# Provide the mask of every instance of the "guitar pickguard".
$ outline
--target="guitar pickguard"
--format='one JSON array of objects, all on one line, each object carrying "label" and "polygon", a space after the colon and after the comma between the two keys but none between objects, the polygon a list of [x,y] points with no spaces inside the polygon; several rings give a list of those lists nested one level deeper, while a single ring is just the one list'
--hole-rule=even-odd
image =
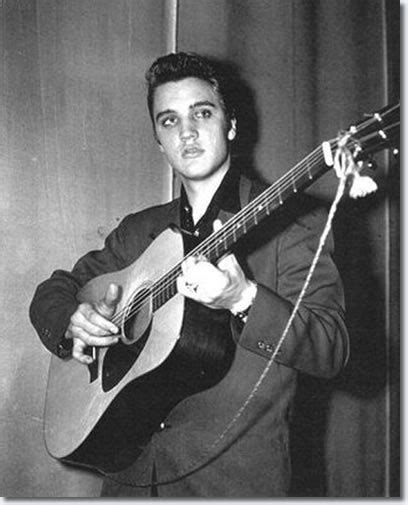
[{"label": "guitar pickguard", "polygon": [[102,391],[107,392],[116,387],[124,378],[129,371],[134,365],[139,356],[143,350],[150,334],[151,328],[151,323],[142,335],[139,337],[133,345],[126,345],[119,341],[118,344],[107,349],[103,361],[101,369],[102,373],[101,379]]}]

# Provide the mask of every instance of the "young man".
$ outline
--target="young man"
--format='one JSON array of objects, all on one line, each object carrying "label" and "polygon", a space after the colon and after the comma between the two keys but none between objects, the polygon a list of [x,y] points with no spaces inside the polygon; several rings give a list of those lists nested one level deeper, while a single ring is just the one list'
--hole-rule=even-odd
[{"label": "young man", "polygon": [[[185,297],[185,310],[181,335],[174,352],[164,365],[166,381],[156,387],[170,395],[172,390],[187,385],[187,394],[175,403],[128,468],[105,479],[103,496],[215,497],[242,498],[287,496],[290,482],[288,426],[298,371],[321,377],[332,377],[340,371],[348,356],[348,337],[344,322],[344,306],[342,285],[332,259],[333,242],[331,237],[324,249],[303,302],[274,361],[263,380],[259,381],[284,330],[313,258],[325,221],[325,213],[305,197],[300,197],[242,238],[230,252],[213,265],[205,256],[191,256],[184,261],[177,285],[178,293]],[[81,258],[71,272],[57,271],[38,287],[30,311],[32,321],[47,349],[62,358],[71,355],[85,365],[93,363],[87,348],[118,345],[119,329],[112,321],[120,295],[120,288],[112,282],[103,299],[95,303],[78,303],[77,294],[81,287],[93,277],[122,269],[133,263],[162,231],[175,224],[180,228],[185,255],[261,191],[261,185],[242,176],[231,161],[231,145],[239,129],[224,78],[207,59],[194,54],[178,53],[159,58],[147,73],[149,109],[158,146],[181,180],[181,196],[172,202],[127,216],[110,235],[101,251],[94,251]]]}]

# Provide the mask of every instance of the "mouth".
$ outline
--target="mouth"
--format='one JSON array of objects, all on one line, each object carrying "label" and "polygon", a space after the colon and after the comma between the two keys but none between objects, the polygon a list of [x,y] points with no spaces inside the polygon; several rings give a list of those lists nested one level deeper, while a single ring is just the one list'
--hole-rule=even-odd
[{"label": "mouth", "polygon": [[201,156],[204,152],[204,150],[196,146],[186,146],[182,151],[182,157],[185,158],[195,158]]}]

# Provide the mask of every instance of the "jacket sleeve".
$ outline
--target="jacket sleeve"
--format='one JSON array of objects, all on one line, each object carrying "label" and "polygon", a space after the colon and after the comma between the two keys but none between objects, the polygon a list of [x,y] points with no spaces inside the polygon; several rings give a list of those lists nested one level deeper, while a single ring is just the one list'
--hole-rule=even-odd
[{"label": "jacket sleeve", "polygon": [[[343,286],[332,257],[334,246],[331,233],[324,247],[302,302],[275,357],[276,362],[311,375],[329,378],[335,376],[347,362],[349,351],[349,341],[345,321],[345,312]],[[237,324],[233,323],[234,333],[240,345],[270,360],[284,332],[313,260],[326,219],[325,212],[316,209],[295,222],[274,241],[274,245],[270,247],[271,257],[264,260],[274,262],[275,282],[273,288],[259,281],[257,294],[241,333],[237,328]]]},{"label": "jacket sleeve", "polygon": [[89,252],[78,261],[71,272],[60,270],[54,271],[50,278],[41,283],[37,288],[30,306],[30,318],[32,323],[45,347],[51,352],[62,358],[71,354],[72,341],[64,338],[71,316],[78,307],[77,295],[80,289],[92,278],[102,274],[122,269],[129,265],[137,251],[132,242],[132,219],[128,215],[116,229],[112,231],[106,239],[103,249]]}]

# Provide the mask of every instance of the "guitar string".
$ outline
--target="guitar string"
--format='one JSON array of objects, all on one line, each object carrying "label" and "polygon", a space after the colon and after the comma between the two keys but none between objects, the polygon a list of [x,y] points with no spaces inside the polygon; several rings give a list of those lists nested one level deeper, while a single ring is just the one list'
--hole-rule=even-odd
[{"label": "guitar string", "polygon": [[[124,315],[131,317],[140,310],[146,303],[150,303],[150,299],[156,297],[156,299],[160,297],[170,289],[174,289],[176,278],[181,274],[181,264],[186,258],[195,256],[197,252],[201,252],[205,255],[213,251],[217,251],[219,244],[228,241],[232,236],[233,240],[238,230],[237,229],[236,222],[245,219],[253,219],[256,211],[267,209],[266,216],[274,209],[268,209],[268,203],[273,199],[278,197],[288,189],[293,188],[294,194],[297,190],[294,179],[295,178],[299,179],[302,175],[307,175],[310,170],[310,165],[318,161],[324,161],[322,153],[321,146],[318,146],[310,155],[300,162],[267,190],[262,193],[240,212],[234,215],[215,236],[211,235],[196,248],[187,255],[167,273],[156,281],[149,288],[147,296],[144,292],[137,296],[120,311],[116,314],[112,320],[115,323],[119,323],[122,319]],[[356,132],[366,129],[369,125],[378,122],[375,116],[365,121],[355,128]],[[328,142],[332,149],[336,143],[337,139],[333,139]],[[373,132],[372,135],[377,135],[377,132]],[[131,308],[127,314],[130,306]]]},{"label": "guitar string", "polygon": [[[254,218],[254,211],[262,208],[267,216],[273,209],[267,210],[268,204],[272,200],[277,198],[288,189],[292,188],[294,183],[293,181],[294,177],[298,178],[302,175],[307,175],[310,170],[310,164],[315,161],[311,155],[307,160],[303,160],[303,164],[307,163],[306,167],[298,165],[275,183],[270,189],[276,192],[265,191],[255,199],[247,206],[225,223],[224,227],[218,232],[216,236],[211,235],[197,247],[188,254],[168,272],[162,277],[155,281],[153,285],[149,287],[149,295],[141,294],[140,299],[134,298],[131,304],[132,311],[125,316],[129,317],[139,310],[144,303],[146,303],[151,296],[159,297],[168,289],[174,285],[175,279],[180,275],[182,262],[188,257],[196,256],[198,251],[205,255],[217,250],[221,242],[225,242],[234,237],[243,229],[245,234],[245,226],[241,225],[237,230],[237,221]],[[129,304],[116,314],[112,320],[114,322],[119,322],[128,309]],[[315,156],[316,160],[323,161],[323,156],[319,152],[319,156]],[[315,151],[321,150],[319,146]],[[286,177],[287,181],[283,181]]]}]

